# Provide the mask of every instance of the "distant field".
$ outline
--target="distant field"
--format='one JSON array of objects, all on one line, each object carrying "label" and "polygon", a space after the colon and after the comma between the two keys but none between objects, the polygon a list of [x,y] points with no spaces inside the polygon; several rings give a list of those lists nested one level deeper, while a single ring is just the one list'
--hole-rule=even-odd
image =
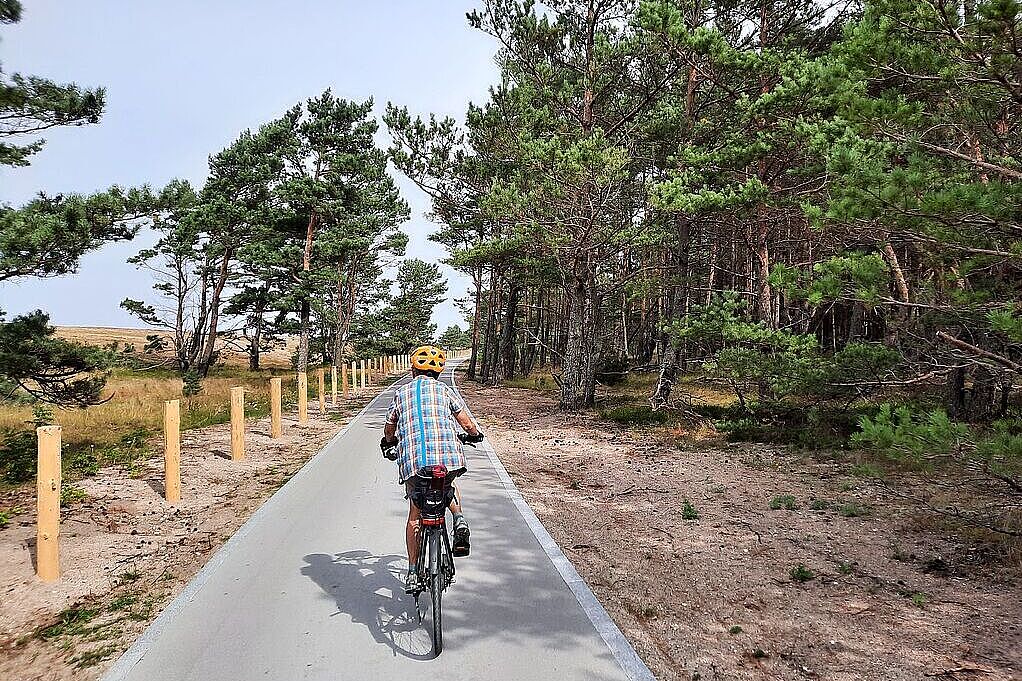
[{"label": "distant field", "polygon": [[[108,327],[86,327],[65,326],[56,328],[59,337],[91,345],[105,347],[115,342],[119,342],[122,349],[126,344],[133,344],[137,352],[141,352],[147,342],[146,337],[155,333],[170,341],[170,334],[149,329],[139,329]],[[262,354],[261,365],[266,368],[290,368],[290,358],[297,341],[289,340],[284,348],[279,348]],[[248,356],[244,350],[221,343],[219,348],[223,363],[229,366],[248,366]],[[171,353],[164,353],[169,357]]]}]

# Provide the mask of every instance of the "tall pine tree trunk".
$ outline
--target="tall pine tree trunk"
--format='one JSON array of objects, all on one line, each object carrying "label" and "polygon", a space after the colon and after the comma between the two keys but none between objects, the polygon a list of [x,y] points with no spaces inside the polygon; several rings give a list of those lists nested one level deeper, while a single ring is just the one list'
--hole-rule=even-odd
[{"label": "tall pine tree trunk", "polygon": [[316,216],[314,211],[310,216],[307,226],[305,244],[303,254],[303,270],[304,276],[302,282],[299,341],[297,363],[297,369],[299,373],[306,373],[308,369],[310,338],[310,328],[311,306],[309,296],[307,276],[311,269],[311,256]]},{"label": "tall pine tree trunk", "polygon": [[[689,253],[691,245],[691,226],[688,217],[678,217],[677,222],[678,237],[677,241],[679,253],[675,261],[675,281],[670,312],[670,321],[679,321],[687,314]],[[683,355],[683,345],[673,335],[669,335],[659,368],[659,375],[650,398],[652,410],[659,410],[668,403]]]},{"label": "tall pine tree trunk", "polygon": [[509,380],[514,377],[515,361],[514,345],[518,303],[522,288],[519,284],[512,282],[505,304],[505,312],[499,341],[500,353],[500,367],[499,376],[505,380]]},{"label": "tall pine tree trunk", "polygon": [[250,325],[252,329],[252,336],[250,340],[249,353],[249,369],[257,372],[260,368],[262,332],[264,325],[264,317],[267,300],[265,290],[257,300],[255,308],[250,318]]},{"label": "tall pine tree trunk", "polygon": [[587,278],[574,280],[569,290],[570,307],[568,317],[567,338],[562,367],[560,408],[567,411],[576,411],[594,406],[595,398],[596,374],[599,348],[598,343],[601,326],[599,301],[594,282]]},{"label": "tall pine tree trunk", "polygon": [[482,287],[482,268],[480,267],[475,270],[473,277],[474,289],[475,287],[470,360],[468,365],[467,374],[468,378],[472,380],[476,379],[477,364],[480,346],[480,326]]},{"label": "tall pine tree trunk", "polygon": [[198,367],[199,374],[204,377],[208,375],[215,352],[215,347],[218,336],[218,321],[222,294],[226,284],[229,272],[230,261],[232,257],[232,251],[229,247],[224,252],[209,306],[209,319],[205,345]]}]

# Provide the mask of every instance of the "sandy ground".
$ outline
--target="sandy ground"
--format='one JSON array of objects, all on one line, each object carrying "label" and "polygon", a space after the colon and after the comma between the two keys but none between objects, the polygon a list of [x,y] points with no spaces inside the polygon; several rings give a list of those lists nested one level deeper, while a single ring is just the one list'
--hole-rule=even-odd
[{"label": "sandy ground", "polygon": [[[531,390],[482,387],[462,380],[461,389],[509,471],[534,510],[659,679],[814,679],[895,681],[905,679],[982,680],[1022,678],[1022,592],[1016,580],[1019,566],[979,545],[921,525],[917,509],[902,506],[880,486],[848,476],[846,464],[819,462],[790,449],[678,439],[676,447],[656,445],[634,433],[588,416],[570,417],[558,413],[553,398]],[[797,510],[771,510],[769,501],[779,495],[794,495]],[[699,518],[683,519],[683,500],[688,499]],[[796,581],[791,570],[804,565],[807,582]],[[851,508],[870,509],[867,515],[846,517]]]},{"label": "sandy ground", "polygon": [[[240,462],[230,461],[230,424],[186,431],[182,435],[182,503],[173,506],[163,501],[163,455],[148,460],[137,478],[116,467],[102,469],[98,475],[78,482],[89,497],[62,511],[61,544],[62,579],[53,584],[43,584],[35,577],[33,564],[35,537],[34,487],[0,496],[0,508],[19,507],[25,510],[0,532],[0,679],[17,681],[97,678],[159,613],[211,556],[266,498],[293,476],[366,402],[363,398],[318,416],[315,401],[310,404],[310,423],[299,427],[293,414],[284,416],[284,438],[270,440],[268,418],[249,422],[246,435],[247,458]],[[162,442],[152,442],[153,452],[162,452]]]}]

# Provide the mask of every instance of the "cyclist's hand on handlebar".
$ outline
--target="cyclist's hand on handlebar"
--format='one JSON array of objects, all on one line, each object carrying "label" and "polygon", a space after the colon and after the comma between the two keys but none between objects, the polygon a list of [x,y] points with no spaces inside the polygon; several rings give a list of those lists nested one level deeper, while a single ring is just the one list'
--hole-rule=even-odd
[{"label": "cyclist's hand on handlebar", "polygon": [[459,433],[458,437],[460,441],[464,444],[474,444],[482,442],[484,437],[482,431],[477,431],[477,435],[471,435],[467,433]]},{"label": "cyclist's hand on handlebar", "polygon": [[382,437],[380,443],[380,447],[384,457],[392,461],[396,460],[398,458],[397,439],[389,440],[385,437]]}]

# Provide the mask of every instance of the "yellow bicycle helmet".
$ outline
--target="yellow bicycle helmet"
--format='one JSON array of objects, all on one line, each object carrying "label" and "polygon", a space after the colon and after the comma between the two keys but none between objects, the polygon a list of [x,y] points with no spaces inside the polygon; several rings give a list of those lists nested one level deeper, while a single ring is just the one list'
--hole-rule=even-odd
[{"label": "yellow bicycle helmet", "polygon": [[432,371],[439,372],[443,371],[446,361],[446,353],[442,349],[429,345],[425,345],[417,348],[410,354],[412,368],[423,371]]}]

